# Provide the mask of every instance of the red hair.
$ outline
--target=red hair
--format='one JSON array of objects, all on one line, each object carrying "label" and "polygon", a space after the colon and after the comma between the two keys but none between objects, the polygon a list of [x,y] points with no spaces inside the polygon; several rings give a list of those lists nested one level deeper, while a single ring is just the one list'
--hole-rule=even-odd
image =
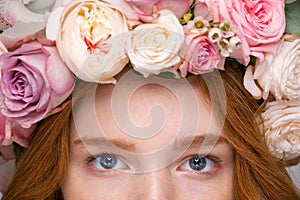
[{"label": "red hair", "polygon": [[[217,80],[217,73],[209,73],[202,76],[198,76],[200,88],[207,96],[213,97],[211,102],[215,109],[226,107],[226,116],[224,128],[224,135],[233,150],[235,163],[234,182],[234,195],[235,199],[251,199],[255,200],[264,199],[280,200],[287,199],[300,199],[299,191],[295,188],[288,175],[282,162],[272,157],[268,149],[262,133],[257,128],[254,117],[259,105],[244,88],[242,83],[243,71],[241,67],[227,66],[225,71],[220,71],[225,89],[227,99],[226,104],[218,100],[220,95],[217,91],[219,84]],[[62,112],[58,113],[47,118],[40,123],[33,136],[29,147],[20,157],[15,174],[7,191],[4,195],[3,200],[28,199],[64,199],[59,191],[68,167],[69,155],[70,126],[72,119],[72,106],[70,102]],[[222,115],[221,111],[218,115]]]}]

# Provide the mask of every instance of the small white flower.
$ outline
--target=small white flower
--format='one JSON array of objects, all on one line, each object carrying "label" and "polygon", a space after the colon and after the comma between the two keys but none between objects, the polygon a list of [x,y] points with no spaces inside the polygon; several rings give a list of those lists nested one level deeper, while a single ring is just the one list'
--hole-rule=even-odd
[{"label": "small white flower", "polygon": [[232,48],[228,40],[223,38],[224,39],[222,39],[218,42],[218,46],[221,52],[221,55],[224,57],[228,57],[231,52],[232,52]]},{"label": "small white flower", "polygon": [[224,32],[228,32],[231,28],[231,21],[229,20],[224,20],[220,23],[219,28]]},{"label": "small white flower", "polygon": [[192,20],[188,22],[186,26],[188,30],[192,33],[199,34],[204,34],[208,31],[209,23],[207,20],[200,16],[195,17],[193,20]]},{"label": "small white flower", "polygon": [[230,31],[224,32],[223,30],[223,37],[226,38],[230,38],[236,35],[234,32]]},{"label": "small white flower", "polygon": [[223,35],[222,31],[218,28],[211,28],[209,31],[208,38],[209,38],[211,42],[215,43],[220,41],[222,39]]},{"label": "small white flower", "polygon": [[235,36],[233,38],[232,36],[229,40],[230,46],[234,49],[238,49],[241,45],[241,39],[239,37]]}]

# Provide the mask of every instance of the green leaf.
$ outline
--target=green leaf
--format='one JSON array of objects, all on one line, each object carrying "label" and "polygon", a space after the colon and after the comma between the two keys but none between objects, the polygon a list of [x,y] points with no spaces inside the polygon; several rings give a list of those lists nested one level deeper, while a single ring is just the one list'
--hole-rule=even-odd
[{"label": "green leaf", "polygon": [[160,72],[157,76],[162,78],[169,79],[182,79],[182,78],[179,72],[178,72],[174,70],[172,72],[171,70],[169,71]]},{"label": "green leaf", "polygon": [[[155,75],[155,76],[166,79],[182,79],[184,78],[180,76],[182,75],[177,71],[175,69],[169,68],[171,69],[165,69],[165,71],[161,71],[160,73]],[[137,71],[133,68],[130,70],[134,71],[132,72],[136,74],[136,75],[143,76],[143,74]]]},{"label": "green leaf", "polygon": [[286,27],[285,30],[285,32],[295,34],[300,34],[300,0],[297,0],[297,1],[285,5]]},{"label": "green leaf", "polygon": [[143,76],[140,72],[137,71],[133,68],[130,69],[134,72],[132,73],[135,73],[136,75]]}]

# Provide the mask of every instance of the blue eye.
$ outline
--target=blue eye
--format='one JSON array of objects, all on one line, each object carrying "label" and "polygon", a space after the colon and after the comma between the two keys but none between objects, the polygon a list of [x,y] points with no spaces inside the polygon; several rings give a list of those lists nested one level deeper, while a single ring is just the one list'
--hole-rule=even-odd
[{"label": "blue eye", "polygon": [[198,155],[192,157],[180,166],[180,169],[183,170],[199,172],[210,172],[214,166],[215,164],[215,162],[211,159],[207,157]]},{"label": "blue eye", "polygon": [[120,159],[116,155],[108,153],[104,153],[95,157],[91,162],[97,170],[98,169],[103,170],[120,169],[120,170],[123,169],[127,168],[127,165]]}]

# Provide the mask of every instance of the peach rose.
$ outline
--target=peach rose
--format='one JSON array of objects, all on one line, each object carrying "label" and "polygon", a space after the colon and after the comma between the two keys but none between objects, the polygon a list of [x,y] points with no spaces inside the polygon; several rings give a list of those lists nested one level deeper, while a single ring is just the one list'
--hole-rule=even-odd
[{"label": "peach rose", "polygon": [[277,99],[300,99],[300,39],[300,35],[285,35],[282,40],[280,45],[277,51],[276,55],[270,54],[266,54],[264,61],[257,63],[254,75],[254,79],[257,79],[264,91],[264,97],[265,99],[270,91]]},{"label": "peach rose", "polygon": [[120,10],[108,3],[95,0],[85,1],[80,1],[73,1],[65,7],[58,7],[50,15],[47,26],[47,35],[48,39],[56,40],[58,50],[61,56],[73,73],[83,80],[92,82],[107,83],[115,82],[113,76],[120,72],[129,61],[125,53],[125,39],[127,35],[128,29],[127,21],[124,14]]},{"label": "peach rose", "polygon": [[276,157],[286,160],[290,160],[299,156],[300,156],[300,100],[277,100],[267,104],[265,110],[262,114],[262,118],[264,122],[265,135],[270,152]]}]

